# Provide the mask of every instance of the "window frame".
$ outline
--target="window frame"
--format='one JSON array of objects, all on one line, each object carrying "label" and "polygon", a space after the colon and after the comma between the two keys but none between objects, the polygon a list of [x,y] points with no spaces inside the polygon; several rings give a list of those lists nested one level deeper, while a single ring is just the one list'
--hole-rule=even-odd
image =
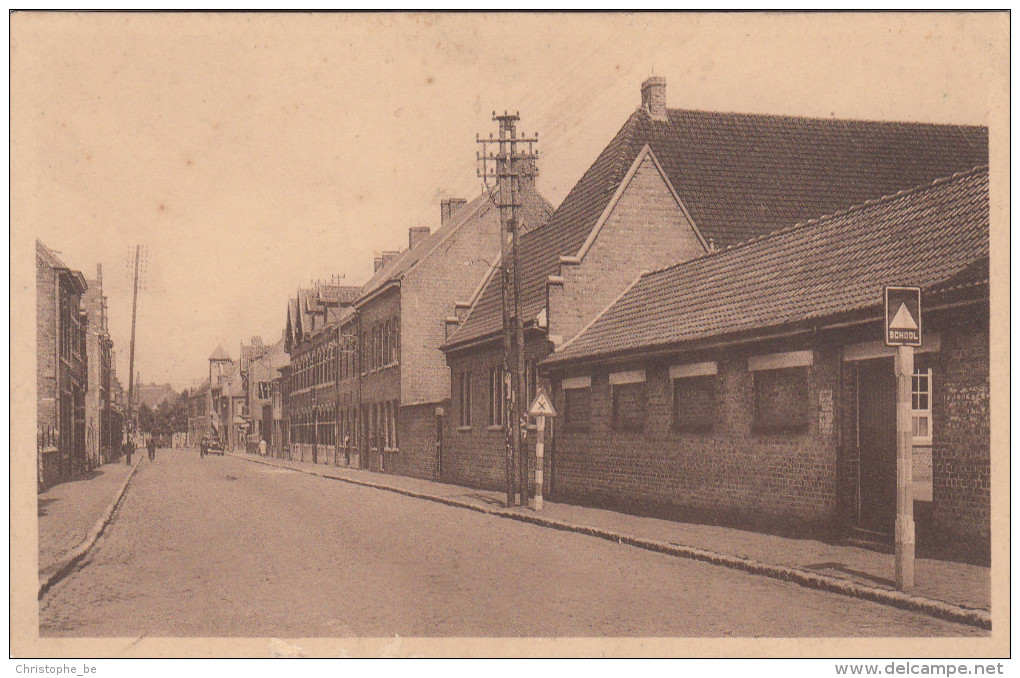
[{"label": "window frame", "polygon": [[[810,367],[806,365],[797,365],[789,366],[785,365],[752,370],[752,432],[758,434],[804,433],[809,429],[811,421],[811,376]],[[781,421],[775,422],[771,421],[767,422],[762,421],[761,392],[764,386],[760,381],[769,375],[773,378],[782,373],[789,375],[800,375],[800,385],[802,392],[802,402],[804,410],[795,420],[788,417],[781,417]]]},{"label": "window frame", "polygon": [[460,372],[459,396],[459,428],[471,428],[471,373],[469,370]]},{"label": "window frame", "polygon": [[[610,384],[610,422],[612,430],[620,432],[640,432],[644,430],[647,424],[647,404],[648,398],[646,381],[643,379],[639,381],[629,381]],[[640,416],[633,421],[622,421],[618,398],[628,389],[635,389],[638,395],[637,408]]]},{"label": "window frame", "polygon": [[[911,380],[911,431],[914,431],[915,419],[927,419],[927,436],[912,435],[912,442],[914,446],[929,447],[933,445],[932,397],[933,393],[932,369],[928,367],[915,367]],[[914,396],[923,396],[927,398],[927,408],[914,408]],[[920,376],[927,379],[927,388],[923,391],[915,389],[915,382]]]},{"label": "window frame", "polygon": [[[681,376],[674,377],[670,380],[672,395],[671,425],[673,430],[679,433],[709,433],[713,431],[718,421],[718,388],[719,382],[717,374],[697,374],[699,375]],[[710,415],[706,421],[698,421],[691,423],[681,423],[679,415],[681,406],[678,390],[685,384],[691,385],[696,382],[709,386]]]}]

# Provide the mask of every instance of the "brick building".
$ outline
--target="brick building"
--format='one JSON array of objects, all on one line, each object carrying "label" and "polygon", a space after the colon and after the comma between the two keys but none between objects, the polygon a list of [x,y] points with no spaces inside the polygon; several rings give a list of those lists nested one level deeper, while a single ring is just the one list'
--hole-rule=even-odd
[{"label": "brick building", "polygon": [[87,288],[80,299],[89,322],[86,338],[86,354],[88,386],[85,398],[85,437],[87,465],[91,468],[109,462],[119,454],[120,434],[120,412],[116,410],[112,391],[115,369],[113,342],[109,334],[107,311],[107,299],[103,292],[102,265],[97,265],[95,278],[87,281]]},{"label": "brick building", "polygon": [[[446,340],[446,317],[456,304],[472,296],[500,256],[499,212],[494,203],[492,188],[469,202],[457,199],[442,200],[439,228],[433,234],[428,227],[409,228],[408,248],[401,252],[384,254],[355,304],[356,316],[351,327],[360,351],[359,366],[348,376],[357,379],[358,402],[356,414],[361,435],[344,428],[344,436],[357,437],[360,466],[416,477],[438,478],[444,419],[450,396],[450,377],[440,345]],[[519,214],[520,227],[526,232],[544,225],[553,207],[537,192],[533,180],[522,181]]]},{"label": "brick building", "polygon": [[282,438],[281,449],[289,458],[314,462],[336,464],[337,450],[339,329],[341,318],[350,308],[361,288],[334,284],[318,283],[311,289],[299,289],[297,296],[289,301],[283,347],[290,360],[281,380]]},{"label": "brick building", "polygon": [[86,312],[81,303],[88,284],[81,272],[70,269],[50,250],[37,239],[36,245],[37,355],[37,450],[39,470],[39,485],[42,489],[80,474],[90,467],[86,449],[86,394],[88,386],[87,345],[88,321]]},{"label": "brick building", "polygon": [[211,408],[210,381],[206,380],[200,385],[192,389],[188,394],[188,425],[187,444],[192,447],[198,447],[204,437],[211,435],[213,431]]},{"label": "brick building", "polygon": [[242,346],[240,367],[245,387],[246,399],[246,420],[250,422],[248,430],[248,449],[253,452],[257,449],[260,442],[264,440],[267,445],[267,454],[281,445],[280,428],[282,424],[281,413],[277,410],[275,416],[273,405],[273,383],[279,379],[279,370],[289,363],[289,357],[285,350],[283,337],[271,346],[264,345],[259,337],[253,337],[250,345]]},{"label": "brick building", "polygon": [[551,376],[558,419],[549,472],[553,495],[562,499],[765,529],[891,539],[894,518],[896,475],[894,350],[884,345],[882,295],[884,285],[912,285],[922,288],[924,343],[917,351],[913,380],[914,488],[920,547],[942,546],[985,562],[989,557],[990,516],[989,323],[989,216],[987,167],[981,167],[640,276],[586,328],[544,360],[541,368]]},{"label": "brick building", "polygon": [[[817,119],[751,114],[717,113],[666,108],[665,79],[654,77],[642,84],[641,104],[564,199],[546,225],[521,237],[522,289],[529,399],[535,391],[534,365],[573,337],[603,308],[622,293],[640,272],[696,258],[814,217],[987,163],[987,129],[978,127]],[[442,477],[449,482],[485,488],[502,488],[504,481],[504,444],[496,390],[501,362],[501,297],[498,277],[492,276],[466,308],[459,308],[450,338],[443,346],[451,371],[453,424],[443,448]]]}]

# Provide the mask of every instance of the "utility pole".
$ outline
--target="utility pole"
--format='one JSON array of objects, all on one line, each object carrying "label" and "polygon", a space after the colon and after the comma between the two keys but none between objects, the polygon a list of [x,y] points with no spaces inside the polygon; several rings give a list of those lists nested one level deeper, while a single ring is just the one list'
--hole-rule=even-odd
[{"label": "utility pole", "polygon": [[137,302],[139,282],[139,275],[140,245],[136,245],[134,259],[133,292],[130,347],[129,356],[129,379],[128,402],[128,424],[131,435],[135,434],[134,427],[133,408],[134,402],[133,398],[134,394],[134,371],[135,337],[137,310]]},{"label": "utility pole", "polygon": [[[528,463],[522,451],[522,433],[526,423],[524,409],[524,349],[519,270],[519,237],[521,228],[518,211],[520,207],[520,177],[534,174],[534,158],[538,157],[534,147],[538,137],[517,137],[516,125],[520,115],[505,112],[502,116],[493,112],[493,120],[499,123],[498,138],[476,139],[483,147],[477,157],[481,164],[477,173],[485,179],[496,177],[498,190],[497,205],[500,211],[501,235],[501,278],[503,333],[502,387],[504,399],[504,415],[503,420],[506,443],[506,484],[507,506],[526,504]],[[497,144],[498,150],[495,156],[485,144]],[[521,153],[517,144],[527,144],[527,151]],[[496,165],[490,170],[490,161]]]}]

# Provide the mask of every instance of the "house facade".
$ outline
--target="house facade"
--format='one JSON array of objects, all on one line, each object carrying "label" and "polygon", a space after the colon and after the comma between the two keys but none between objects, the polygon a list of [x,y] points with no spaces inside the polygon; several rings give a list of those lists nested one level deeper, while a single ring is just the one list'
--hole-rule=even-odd
[{"label": "house facade", "polygon": [[[812,119],[781,116],[705,112],[666,108],[665,79],[652,77],[642,85],[641,104],[587,170],[544,226],[521,237],[522,284],[526,358],[530,368],[576,336],[600,311],[622,294],[641,272],[697,258],[763,236],[793,224],[987,163],[987,129],[979,127]],[[452,378],[451,410],[457,423],[443,448],[443,480],[491,490],[504,486],[504,442],[491,383],[502,359],[499,280],[493,275],[466,307],[457,309],[444,349]],[[547,471],[554,497],[557,489],[556,473]],[[529,440],[525,452],[534,454]]]},{"label": "house facade", "polygon": [[81,302],[89,322],[86,340],[86,355],[88,386],[85,397],[85,430],[86,458],[90,469],[113,460],[119,452],[121,429],[120,414],[113,401],[112,385],[115,373],[113,342],[109,334],[106,297],[103,292],[102,266],[97,265],[95,278],[87,281],[87,290],[83,293]]},{"label": "house facade", "polygon": [[[282,375],[280,386],[284,393],[281,397],[282,414],[281,425],[287,431],[282,436],[280,452],[292,459],[332,464],[336,464],[339,408],[338,401],[338,383],[339,329],[342,316],[346,316],[361,288],[353,286],[319,283],[311,289],[300,289],[297,296],[289,301],[282,349],[288,356],[288,368]],[[277,371],[284,365],[281,358]]]},{"label": "house facade", "polygon": [[883,286],[908,285],[921,287],[923,342],[916,352],[912,382],[913,490],[919,549],[944,549],[980,562],[988,561],[990,532],[989,307],[988,268],[989,239],[987,167],[981,167],[774,233],[758,240],[640,276],[585,328],[540,364],[550,377],[558,418],[550,472],[553,494],[560,499],[773,531],[891,540],[896,498],[895,385],[892,348],[884,345]]},{"label": "house facade", "polygon": [[[369,468],[415,477],[439,479],[449,423],[450,376],[441,347],[447,337],[446,317],[457,303],[471,297],[490,273],[500,254],[500,216],[493,199],[494,188],[469,201],[450,199],[442,201],[439,228],[433,233],[427,226],[409,229],[408,248],[388,261],[384,259],[355,304],[358,342],[360,351],[359,462]],[[553,209],[537,190],[533,178],[521,182],[519,221],[524,233],[543,227]]]},{"label": "house facade", "polygon": [[87,359],[88,316],[81,302],[87,287],[86,281],[81,272],[69,269],[48,247],[36,240],[37,356],[37,431],[38,479],[40,490],[79,475],[90,468],[87,451],[86,398],[89,377]]}]

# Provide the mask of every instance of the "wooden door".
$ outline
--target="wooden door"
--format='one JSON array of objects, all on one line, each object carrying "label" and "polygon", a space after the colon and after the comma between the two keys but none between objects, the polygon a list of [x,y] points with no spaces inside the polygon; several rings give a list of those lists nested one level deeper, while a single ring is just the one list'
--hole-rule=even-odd
[{"label": "wooden door", "polygon": [[859,527],[876,533],[891,534],[894,527],[896,503],[896,383],[891,358],[874,359],[857,363],[858,385],[858,443],[860,458],[859,485]]}]

